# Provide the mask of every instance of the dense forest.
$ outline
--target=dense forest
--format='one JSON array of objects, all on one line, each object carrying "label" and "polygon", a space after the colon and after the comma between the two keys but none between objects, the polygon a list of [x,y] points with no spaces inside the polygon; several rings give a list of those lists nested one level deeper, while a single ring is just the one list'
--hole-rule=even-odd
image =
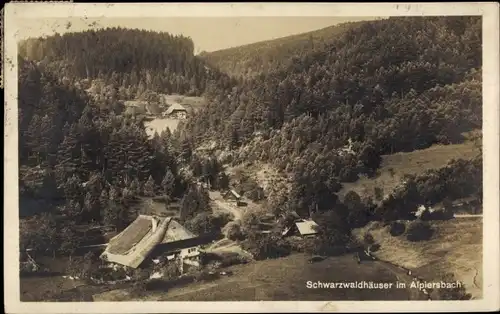
[{"label": "dense forest", "polygon": [[240,46],[208,53],[203,51],[199,56],[213,66],[232,76],[242,78],[252,77],[262,73],[266,73],[279,68],[284,68],[293,63],[298,61],[296,57],[304,55],[314,49],[320,49],[334,40],[348,29],[352,28],[359,25],[364,22],[349,22],[306,33],[299,34],[277,39]]},{"label": "dense forest", "polygon": [[97,80],[109,89],[108,93],[113,95],[115,99],[131,99],[138,98],[147,91],[193,95],[201,95],[211,80],[222,80],[221,75],[217,70],[207,67],[205,62],[194,56],[194,42],[187,37],[134,29],[110,28],[74,33],[58,34],[44,38],[27,39],[19,44],[19,53],[23,58],[36,62],[38,66],[47,71],[51,71],[64,81],[72,83],[76,82],[86,89],[90,88],[92,81]]},{"label": "dense forest", "polygon": [[110,113],[103,114],[85,92],[73,87],[64,85],[49,72],[40,70],[33,62],[19,58],[19,158],[20,166],[19,175],[20,201],[19,216],[23,218],[21,226],[21,247],[27,248],[70,253],[78,247],[78,241],[85,240],[84,236],[76,234],[77,225],[111,226],[119,230],[125,227],[136,215],[131,208],[140,197],[152,197],[159,195],[168,199],[179,198],[185,205],[188,215],[195,210],[189,205],[207,197],[202,192],[191,186],[189,178],[181,173],[176,141],[168,131],[149,139],[142,124],[134,119]]},{"label": "dense forest", "polygon": [[[301,212],[308,212],[308,208],[329,209],[342,182],[357,180],[359,175],[372,175],[380,165],[380,155],[425,148],[436,143],[447,144],[460,142],[464,131],[481,128],[481,19],[477,17],[408,17],[358,23],[318,45],[311,45],[307,51],[301,50],[284,66],[246,79],[233,87],[207,90],[209,104],[188,121],[183,136],[195,146],[208,139],[215,139],[221,146],[235,150],[235,161],[259,161],[270,162],[293,177],[293,185],[290,206]],[[267,54],[253,55],[259,50],[250,49],[247,59],[267,61]],[[287,59],[290,52],[285,47],[269,53],[282,52]]]}]

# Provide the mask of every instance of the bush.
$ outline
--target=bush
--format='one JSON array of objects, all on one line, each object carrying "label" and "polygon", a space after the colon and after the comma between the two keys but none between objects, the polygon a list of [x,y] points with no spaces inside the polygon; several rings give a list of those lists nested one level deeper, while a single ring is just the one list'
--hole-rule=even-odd
[{"label": "bush", "polygon": [[259,187],[255,187],[248,191],[246,194],[249,199],[256,202],[264,199],[265,196],[263,188]]},{"label": "bush", "polygon": [[[462,282],[460,282],[459,286],[455,288],[443,288],[437,289],[438,295],[439,300],[471,300],[471,295],[467,293],[465,288]],[[441,282],[446,283],[456,283],[457,281],[454,275],[450,273],[446,273],[442,278]]]},{"label": "bush", "polygon": [[150,272],[145,269],[138,268],[136,269],[127,269],[127,275],[131,277],[133,281],[138,282],[142,282],[140,281],[147,280],[150,276]]},{"label": "bush", "polygon": [[452,210],[448,209],[444,208],[446,209],[438,210],[437,210],[433,212],[434,218],[432,219],[437,220],[448,220],[454,218],[454,214]]},{"label": "bush", "polygon": [[373,237],[370,233],[365,233],[363,237],[364,244],[368,246],[369,246],[375,243],[375,241]]},{"label": "bush", "polygon": [[268,258],[277,258],[289,255],[291,252],[291,246],[284,240],[280,237],[276,235],[270,234],[252,234],[246,241],[242,243],[242,247],[253,255],[255,259],[260,260]]},{"label": "bush", "polygon": [[144,290],[149,291],[168,290],[169,286],[170,286],[168,282],[162,279],[152,279],[150,280],[143,284],[145,285],[139,285],[139,287],[143,287]]},{"label": "bush", "polygon": [[405,224],[400,222],[395,221],[390,223],[390,234],[393,236],[399,236],[403,234],[406,230],[406,228]]},{"label": "bush", "polygon": [[167,196],[156,196],[152,198],[152,201],[159,203],[165,203],[167,206],[170,202],[170,198]]},{"label": "bush", "polygon": [[384,194],[383,189],[379,187],[375,187],[374,189],[375,199],[379,201],[381,201],[383,198]]},{"label": "bush", "polygon": [[372,252],[377,252],[380,248],[380,244],[376,243],[371,245],[368,248],[369,251]]},{"label": "bush", "polygon": [[216,253],[205,253],[203,257],[203,264],[206,265],[208,269],[216,269],[224,267],[228,267],[233,265],[244,264],[248,262],[248,260],[246,257],[242,256],[236,252],[220,252]]},{"label": "bush", "polygon": [[303,253],[307,253],[312,254],[314,253],[316,244],[313,238],[305,238],[293,237],[289,237],[288,239],[287,237],[287,242],[290,247],[291,251]]},{"label": "bush", "polygon": [[66,269],[66,273],[72,276],[82,278],[88,278],[93,277],[100,276],[101,270],[98,264],[99,262],[95,260],[95,255],[93,252],[89,252],[82,257],[71,257]]},{"label": "bush", "polygon": [[241,226],[239,223],[235,222],[228,222],[222,231],[226,238],[227,238],[234,241],[242,240],[243,238],[243,234],[241,230]]},{"label": "bush", "polygon": [[201,212],[191,219],[186,222],[186,227],[190,230],[198,234],[220,233],[222,227],[226,225],[230,220],[230,215],[226,213],[213,214],[208,212]]},{"label": "bush", "polygon": [[425,208],[427,209],[423,210],[419,218],[424,221],[427,221],[432,220],[432,216],[433,216],[429,209]]},{"label": "bush", "polygon": [[408,228],[406,236],[407,240],[414,242],[421,241],[429,240],[432,236],[434,232],[433,228],[432,227],[428,222],[418,220],[413,222],[412,222]]},{"label": "bush", "polygon": [[202,271],[195,274],[194,277],[195,282],[206,281],[211,281],[220,278],[220,275],[217,273],[211,273],[207,271]]}]

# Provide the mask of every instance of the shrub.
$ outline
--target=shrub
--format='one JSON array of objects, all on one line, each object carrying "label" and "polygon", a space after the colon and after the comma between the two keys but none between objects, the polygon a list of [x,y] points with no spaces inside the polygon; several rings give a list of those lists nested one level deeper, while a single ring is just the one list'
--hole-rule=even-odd
[{"label": "shrub", "polygon": [[219,252],[215,253],[204,253],[203,258],[203,264],[207,266],[208,269],[217,269],[223,267],[228,267],[233,265],[244,264],[248,262],[248,260],[246,257],[242,256],[236,252]]},{"label": "shrub", "polygon": [[303,253],[308,253],[312,254],[314,253],[316,244],[313,238],[306,238],[292,237],[288,237],[286,241],[290,247],[291,251]]},{"label": "shrub", "polygon": [[163,290],[167,290],[169,287],[169,283],[166,281],[162,279],[152,279],[148,281],[143,285],[142,285],[137,286],[140,287],[147,291]]},{"label": "shrub", "polygon": [[393,236],[397,236],[401,235],[405,232],[406,228],[405,224],[400,222],[395,221],[390,223],[390,234]]},{"label": "shrub", "polygon": [[208,212],[201,212],[191,219],[186,222],[186,227],[196,233],[199,234],[220,233],[222,227],[226,225],[230,220],[230,215],[226,213],[213,214]]},{"label": "shrub", "polygon": [[170,202],[170,198],[167,196],[155,196],[151,199],[155,202],[160,203],[165,203],[167,206]]},{"label": "shrub", "polygon": [[453,218],[454,216],[454,214],[452,210],[448,209],[444,208],[446,209],[437,210],[431,213],[431,219],[434,220],[448,220]]},{"label": "shrub", "polygon": [[131,277],[133,281],[138,282],[148,279],[150,276],[150,272],[145,269],[138,268],[136,269],[127,269],[127,275]]},{"label": "shrub", "polygon": [[242,243],[243,248],[248,251],[253,255],[255,259],[260,260],[268,258],[277,258],[289,255],[291,251],[290,244],[277,235],[269,234],[252,234],[246,241]]},{"label": "shrub", "polygon": [[180,266],[176,263],[171,261],[169,261],[161,268],[161,272],[162,272],[164,278],[169,279],[174,279],[180,276],[181,274],[179,267]]},{"label": "shrub", "polygon": [[235,241],[243,239],[243,234],[241,230],[241,226],[239,223],[235,222],[228,222],[222,231],[225,236],[229,239]]},{"label": "shrub", "polygon": [[211,273],[207,271],[203,271],[199,272],[194,275],[194,279],[196,282],[203,281],[211,281],[220,278],[220,275],[217,273]]},{"label": "shrub", "polygon": [[380,187],[374,187],[374,191],[375,197],[376,200],[381,201],[383,199],[384,193],[382,188]]},{"label": "shrub", "polygon": [[[458,287],[454,288],[443,288],[437,289],[438,295],[439,300],[471,300],[471,295],[467,293],[465,288],[462,282],[459,282]],[[456,283],[457,281],[455,277],[452,273],[447,273],[442,277],[441,282],[446,283]]]},{"label": "shrub", "polygon": [[371,245],[368,248],[369,251],[372,252],[377,252],[380,248],[380,244],[376,243]]},{"label": "shrub", "polygon": [[412,222],[408,228],[406,236],[407,240],[414,242],[421,241],[429,240],[432,236],[434,231],[432,227],[428,222],[418,220],[413,222]]},{"label": "shrub", "polygon": [[420,215],[419,219],[420,218],[423,221],[427,221],[432,220],[432,216],[433,216],[430,210],[426,208],[427,209],[424,209]]},{"label": "shrub", "polygon": [[370,233],[365,233],[363,237],[364,244],[368,246],[369,246],[375,243],[375,241],[373,237]]},{"label": "shrub", "polygon": [[263,188],[259,187],[254,187],[246,193],[247,197],[251,200],[256,202],[261,200],[264,199],[265,196]]}]

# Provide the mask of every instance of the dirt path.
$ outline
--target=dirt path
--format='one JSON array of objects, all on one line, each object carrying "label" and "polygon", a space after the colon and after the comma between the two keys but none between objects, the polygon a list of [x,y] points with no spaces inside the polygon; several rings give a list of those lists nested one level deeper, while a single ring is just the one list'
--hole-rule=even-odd
[{"label": "dirt path", "polygon": [[397,279],[399,283],[404,283],[408,292],[408,300],[427,300],[428,298],[426,294],[425,294],[417,288],[411,288],[411,284],[415,279],[406,272],[397,266],[385,261],[376,260],[374,262],[380,265],[393,273]]},{"label": "dirt path", "polygon": [[240,221],[243,215],[243,211],[241,209],[234,205],[230,204],[226,201],[225,201],[219,191],[209,191],[209,196],[215,208],[213,209],[218,210],[216,209],[231,213],[234,217],[234,220],[239,219]]},{"label": "dirt path", "polygon": [[483,215],[481,214],[454,214],[454,218],[470,218],[483,217]]},{"label": "dirt path", "polygon": [[234,220],[241,220],[241,219],[243,215],[242,211],[236,207],[223,201],[218,200],[214,200],[213,202],[217,208],[230,213],[234,216]]}]

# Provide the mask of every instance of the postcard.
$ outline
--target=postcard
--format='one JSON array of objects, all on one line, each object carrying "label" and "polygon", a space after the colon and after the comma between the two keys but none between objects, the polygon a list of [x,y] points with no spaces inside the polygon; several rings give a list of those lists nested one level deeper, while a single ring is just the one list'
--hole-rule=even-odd
[{"label": "postcard", "polygon": [[499,309],[499,7],[497,3],[170,3],[90,4],[62,2],[8,2],[3,11],[3,85],[5,89],[4,182],[4,287],[7,313],[178,313],[309,312],[486,311]]}]

